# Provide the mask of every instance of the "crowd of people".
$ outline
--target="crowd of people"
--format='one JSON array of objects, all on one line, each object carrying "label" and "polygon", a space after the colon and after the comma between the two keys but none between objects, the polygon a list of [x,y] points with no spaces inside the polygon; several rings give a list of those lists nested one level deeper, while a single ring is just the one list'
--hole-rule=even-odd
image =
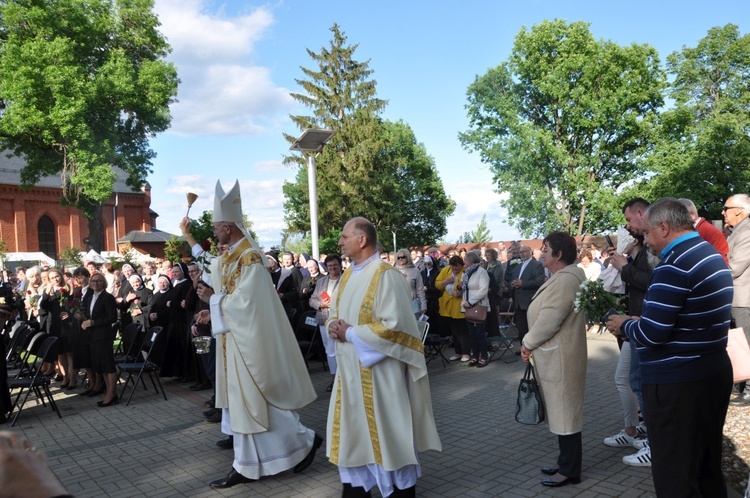
[{"label": "crowd of people", "polygon": [[[78,372],[86,370],[87,387],[81,395],[104,396],[97,406],[118,404],[113,346],[117,331],[135,322],[145,331],[158,325],[168,333],[160,375],[193,382],[193,390],[214,389],[203,416],[210,422],[219,422],[226,437],[216,444],[235,451],[233,470],[210,486],[226,488],[290,469],[300,472],[310,465],[324,438],[303,426],[295,412],[316,398],[294,334],[300,318],[314,315],[332,378],[326,454],[339,468],[345,496],[366,496],[377,485],[384,496],[413,496],[419,475],[418,452],[441,448],[429,399],[429,385],[418,322],[425,321],[453,346],[449,360],[480,369],[489,363],[488,337],[510,313],[518,332],[518,355],[536,366],[550,431],[558,436],[559,456],[556,463],[542,468],[544,486],[555,487],[581,482],[583,414],[587,357],[586,342],[587,317],[575,310],[576,293],[586,280],[597,280],[605,269],[614,269],[624,286],[627,314],[610,316],[605,326],[617,337],[620,350],[614,381],[622,405],[623,429],[602,442],[610,447],[633,447],[637,452],[622,458],[626,465],[651,466],[658,496],[727,496],[721,469],[721,435],[728,404],[750,407],[750,395],[744,382],[732,385],[732,368],[726,353],[727,332],[732,322],[750,336],[750,198],[742,193],[727,199],[724,231],[701,218],[689,199],[631,200],[622,207],[630,239],[617,247],[584,245],[562,231],[549,233],[538,250],[520,243],[442,254],[437,247],[386,252],[378,242],[371,223],[361,217],[348,221],[339,242],[341,254],[321,255],[321,263],[305,254],[263,252],[241,226],[238,186],[225,194],[218,184],[213,226],[218,254],[207,254],[190,235],[190,220],[185,217],[180,227],[192,249],[193,261],[121,267],[89,262],[69,273],[53,268],[20,268],[12,285],[24,301],[24,320],[59,339],[57,361],[45,366],[45,374],[56,377],[64,389],[75,390],[82,381]],[[195,355],[190,338],[212,335],[211,354]],[[285,374],[268,377],[267,368],[283,361]],[[365,423],[376,419],[377,433]]]}]

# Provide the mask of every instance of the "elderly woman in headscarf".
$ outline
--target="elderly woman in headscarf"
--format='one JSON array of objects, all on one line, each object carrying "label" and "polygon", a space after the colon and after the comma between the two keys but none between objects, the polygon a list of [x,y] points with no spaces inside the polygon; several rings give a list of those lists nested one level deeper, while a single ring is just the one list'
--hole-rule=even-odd
[{"label": "elderly woman in headscarf", "polygon": [[420,270],[415,266],[407,249],[400,249],[396,255],[396,268],[403,274],[406,279],[412,301],[412,307],[417,319],[426,313],[427,307],[427,301],[425,295],[425,291]]},{"label": "elderly woman in headscarf", "polygon": [[150,304],[150,309],[148,315],[149,322],[149,327],[160,326],[166,330],[169,323],[169,318],[170,310],[166,305],[172,298],[173,292],[171,280],[167,275],[163,274],[158,277],[157,282],[157,288],[153,293],[153,298]]},{"label": "elderly woman in headscarf", "polygon": [[132,273],[129,278],[130,292],[125,296],[124,301],[123,313],[121,315],[121,319],[127,316],[130,322],[140,323],[144,332],[148,327],[147,315],[148,316],[153,298],[153,294],[151,290],[146,287],[141,276],[136,273]]}]

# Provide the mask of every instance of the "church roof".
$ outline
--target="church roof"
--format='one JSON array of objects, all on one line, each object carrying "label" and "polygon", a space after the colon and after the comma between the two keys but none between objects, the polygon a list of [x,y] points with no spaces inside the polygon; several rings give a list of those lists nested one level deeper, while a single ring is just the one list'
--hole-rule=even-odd
[{"label": "church roof", "polygon": [[[20,185],[20,171],[25,165],[25,160],[21,157],[13,156],[7,151],[0,151],[0,184],[11,185]],[[134,190],[126,184],[127,174],[119,168],[112,167],[117,175],[113,188],[113,192],[120,193],[137,193],[141,191]],[[61,188],[61,178],[59,173],[54,175],[42,177],[37,184],[36,187],[57,188]]]},{"label": "church roof", "polygon": [[[154,228],[150,231],[146,231],[136,230],[128,232],[125,236],[117,240],[117,243],[155,243],[163,243],[169,241],[174,235]],[[181,235],[179,238],[183,238]]]}]

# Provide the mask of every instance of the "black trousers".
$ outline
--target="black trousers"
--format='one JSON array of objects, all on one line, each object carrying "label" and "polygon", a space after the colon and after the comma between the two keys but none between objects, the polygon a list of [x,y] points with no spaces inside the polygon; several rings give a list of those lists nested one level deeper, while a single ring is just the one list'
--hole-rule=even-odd
[{"label": "black trousers", "polygon": [[579,431],[578,433],[567,435],[558,435],[558,441],[560,452],[557,463],[559,468],[558,472],[563,476],[575,478],[580,478],[582,470],[582,435]]},{"label": "black trousers", "polygon": [[529,330],[527,315],[527,309],[521,309],[516,307],[514,318],[516,327],[518,331],[518,341],[521,345],[525,335]]},{"label": "black trousers", "polygon": [[733,381],[731,365],[719,375],[699,381],[669,384],[643,384],[643,394],[652,460],[652,472],[655,489],[658,497],[699,497],[724,498],[728,495],[721,465],[723,428]]}]

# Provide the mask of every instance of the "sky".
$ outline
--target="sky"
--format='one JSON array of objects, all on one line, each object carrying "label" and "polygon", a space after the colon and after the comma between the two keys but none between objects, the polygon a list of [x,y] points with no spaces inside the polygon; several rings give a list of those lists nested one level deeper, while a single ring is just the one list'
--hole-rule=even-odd
[{"label": "sky", "polygon": [[337,23],[352,45],[358,44],[354,59],[368,62],[377,83],[377,96],[388,101],[383,118],[407,122],[434,161],[447,194],[457,203],[455,214],[448,219],[445,241],[454,242],[465,232],[474,230],[485,213],[493,241],[520,239],[501,206],[488,165],[460,145],[457,134],[468,129],[466,90],[475,78],[508,59],[517,33],[545,20],[586,21],[596,39],[611,40],[621,45],[648,43],[657,49],[663,64],[671,52],[696,45],[711,27],[735,23],[743,34],[750,30],[750,4],[749,0],[681,1],[670,0],[617,2],[556,0],[505,1],[383,0],[370,4],[350,0],[257,2],[253,1],[155,0],[155,9],[172,50],[168,59],[176,65],[181,82],[176,103],[172,104],[173,126],[150,142],[157,155],[148,180],[152,187],[152,209],[158,213],[157,228],[178,235],[178,223],[187,211],[186,193],[193,192],[200,195],[189,213],[193,219],[212,207],[216,180],[227,190],[239,179],[244,209],[262,246],[279,245],[284,224],[282,184],[295,178],[296,171],[281,164],[290,147],[281,133],[302,134],[288,116],[311,114],[289,94],[303,92],[295,80],[305,78],[301,68],[318,69],[306,50],[317,53],[331,41],[333,23]]}]

